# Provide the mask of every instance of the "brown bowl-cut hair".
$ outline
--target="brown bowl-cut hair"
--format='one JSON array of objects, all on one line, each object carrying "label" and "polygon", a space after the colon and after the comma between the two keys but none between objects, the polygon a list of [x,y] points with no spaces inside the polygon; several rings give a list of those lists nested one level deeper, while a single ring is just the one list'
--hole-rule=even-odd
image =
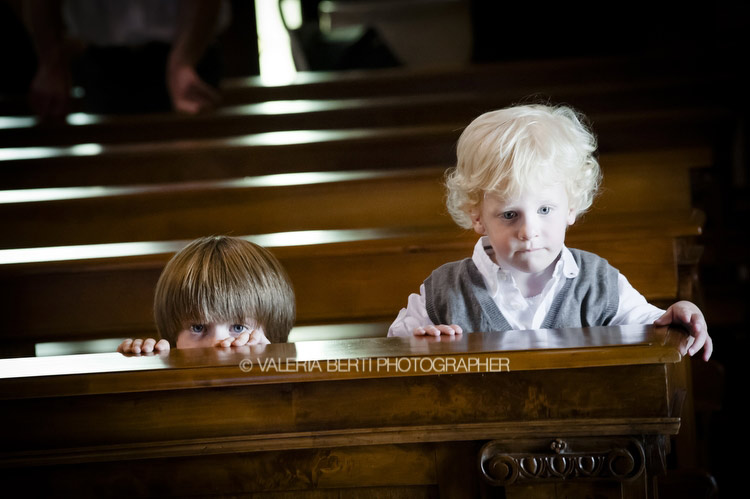
[{"label": "brown bowl-cut hair", "polygon": [[226,236],[211,236],[195,240],[180,251],[168,262],[157,283],[154,301],[154,316],[160,336],[175,346],[178,333],[190,324],[227,323],[246,324],[247,319],[254,321],[250,326],[263,328],[267,338],[273,343],[286,342],[295,319],[295,299],[293,289],[286,272],[278,260],[266,249],[241,238]]}]

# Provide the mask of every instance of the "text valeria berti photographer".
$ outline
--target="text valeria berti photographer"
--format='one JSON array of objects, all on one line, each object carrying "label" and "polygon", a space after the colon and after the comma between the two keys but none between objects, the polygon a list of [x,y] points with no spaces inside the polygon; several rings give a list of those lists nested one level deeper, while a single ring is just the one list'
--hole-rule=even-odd
[{"label": "text valeria berti photographer", "polygon": [[285,372],[337,372],[360,373],[432,373],[441,374],[495,372],[510,372],[510,359],[505,357],[448,357],[384,357],[374,358],[317,360],[301,361],[293,358],[289,359],[266,358],[253,360],[248,358],[243,359],[238,366],[244,372],[250,372],[256,369],[263,373],[272,372],[278,373]]}]

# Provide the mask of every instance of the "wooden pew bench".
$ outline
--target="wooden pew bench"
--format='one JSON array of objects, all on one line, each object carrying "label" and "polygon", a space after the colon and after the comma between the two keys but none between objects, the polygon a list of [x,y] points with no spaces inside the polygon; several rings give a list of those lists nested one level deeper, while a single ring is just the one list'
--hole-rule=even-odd
[{"label": "wooden pew bench", "polygon": [[[0,301],[6,325],[1,339],[5,356],[32,354],[34,343],[154,334],[152,303],[154,286],[165,262],[188,241],[152,242],[0,250]],[[442,227],[414,228],[397,228],[307,231],[249,236],[251,240],[269,248],[287,269],[297,294],[297,325],[357,322],[387,322],[393,320],[411,292],[416,292],[421,282],[442,263],[469,257],[476,239],[474,232]],[[700,232],[703,222],[699,215],[662,212],[640,216],[614,215],[574,227],[567,238],[567,245],[596,252],[610,261],[652,302],[661,305],[674,301],[685,288],[679,281],[680,248]]]},{"label": "wooden pew bench", "polygon": [[[337,130],[298,130],[262,133],[231,137],[117,145],[83,144],[61,147],[0,148],[0,184],[5,189],[97,185],[120,185],[220,179],[280,173],[338,170],[397,168],[451,164],[455,159],[455,144],[466,121],[449,124]],[[647,112],[621,112],[591,117],[595,133],[600,137],[599,149],[602,154],[619,152],[691,146],[713,147],[725,134],[732,114],[727,110],[698,108]]]},{"label": "wooden pew bench", "polygon": [[[0,235],[0,248],[47,246],[193,238],[209,234],[249,234],[316,229],[335,229],[419,226],[453,226],[444,204],[444,167],[421,167],[400,170],[392,169],[313,172],[252,177],[216,181],[111,187],[82,187],[0,191],[0,218],[5,222]],[[689,147],[677,149],[602,155],[599,160],[604,172],[604,184],[594,209],[586,218],[595,218],[601,214],[652,211],[687,211],[691,209],[690,174],[693,169],[713,165],[711,148]]]},{"label": "wooden pew bench", "polygon": [[446,93],[454,92],[458,89],[476,93],[491,92],[501,88],[516,89],[518,98],[538,92],[547,93],[548,89],[563,85],[599,85],[603,87],[613,83],[636,85],[650,82],[683,80],[696,82],[708,77],[720,82],[733,75],[731,68],[718,69],[701,63],[693,54],[678,55],[674,53],[667,55],[612,56],[523,60],[443,67],[397,68],[326,72],[298,72],[291,81],[275,85],[266,83],[259,77],[225,79],[222,83],[223,103],[229,105],[276,100],[358,98],[362,97]]},{"label": "wooden pew bench", "polygon": [[685,396],[685,334],[675,329],[634,326],[627,327],[471,333],[451,342],[420,338],[390,338],[281,344],[223,352],[213,349],[174,350],[162,356],[125,357],[115,353],[63,357],[0,360],[0,415],[3,446],[0,452],[0,475],[5,486],[31,496],[224,496],[282,494],[286,497],[384,497],[546,497],[562,490],[571,497],[653,498],[657,496],[658,477],[664,473],[669,438],[680,432],[682,402]]},{"label": "wooden pew bench", "polygon": [[139,115],[94,115],[82,113],[71,114],[64,123],[41,125],[35,117],[0,117],[0,147],[62,146],[83,143],[113,144],[225,137],[284,130],[364,128],[425,125],[441,123],[467,123],[484,112],[512,105],[527,96],[535,95],[555,103],[562,101],[588,115],[595,116],[607,112],[705,107],[718,104],[715,99],[722,82],[708,78],[703,80],[649,80],[642,82],[623,81],[589,84],[582,82],[565,85],[543,85],[529,89],[502,87],[480,92],[464,90],[459,87],[444,93],[417,93],[416,88],[411,95],[364,96],[355,98],[281,100],[223,107],[214,112],[192,116],[170,113]]},{"label": "wooden pew bench", "polygon": [[[502,88],[515,88],[520,96],[546,91],[550,86],[550,75],[554,75],[554,85],[574,85],[584,83],[603,86],[612,83],[636,84],[640,82],[680,79],[691,81],[708,77],[717,82],[732,75],[726,68],[720,71],[699,62],[695,55],[644,55],[633,56],[612,56],[524,60],[489,63],[423,68],[394,68],[321,72],[299,72],[290,80],[279,83],[269,83],[262,77],[225,78],[221,83],[222,104],[229,106],[275,100],[330,99],[409,95],[415,93],[423,94],[448,93],[461,89],[472,92],[487,92]],[[15,97],[23,102],[6,101],[0,95],[0,114],[20,116],[29,113],[23,94]],[[74,100],[73,109],[79,111],[83,107]]]}]

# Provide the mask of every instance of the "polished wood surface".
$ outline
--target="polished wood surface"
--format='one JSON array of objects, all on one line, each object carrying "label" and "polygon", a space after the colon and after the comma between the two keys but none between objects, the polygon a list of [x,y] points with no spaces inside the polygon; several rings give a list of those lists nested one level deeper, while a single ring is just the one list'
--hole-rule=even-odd
[{"label": "polished wood surface", "polygon": [[[661,470],[667,437],[679,432],[682,387],[675,375],[685,351],[686,336],[679,330],[641,326],[467,334],[451,342],[422,338],[385,338],[331,342],[303,342],[225,351],[212,349],[174,350],[162,356],[125,357],[115,354],[0,360],[0,410],[4,445],[0,454],[0,474],[7,485],[24,482],[27,493],[75,491],[86,496],[100,494],[115,476],[123,485],[109,491],[117,496],[137,490],[166,494],[225,495],[286,490],[293,497],[307,497],[305,491],[362,487],[429,487],[442,497],[476,497],[476,491],[493,489],[475,466],[483,446],[491,442],[496,451],[526,442],[537,456],[539,442],[570,442],[573,457],[590,447],[620,452],[623,438],[644,451],[630,478],[604,476],[594,481],[569,478],[565,486],[612,490],[625,497],[648,497],[648,484]],[[467,469],[461,477],[462,495],[456,496],[449,479],[439,477],[441,471]],[[522,492],[528,484],[506,486],[507,493]],[[391,469],[420,464],[401,473]],[[539,476],[539,486],[555,482]]]},{"label": "polished wood surface", "polygon": [[[680,328],[634,325],[626,326],[527,330],[486,333],[469,333],[454,337],[387,338],[385,329],[379,338],[308,341],[223,349],[210,348],[174,349],[166,354],[140,355],[124,355],[117,352],[53,357],[0,359],[0,399],[13,399],[190,388],[212,384],[223,386],[315,381],[321,379],[356,379],[444,374],[449,370],[453,373],[508,371],[506,365],[512,365],[512,370],[558,369],[679,362],[685,353],[688,338]],[[455,368],[432,362],[420,363],[422,357],[439,357],[448,356],[456,360]],[[377,358],[412,358],[402,363],[376,363]],[[479,362],[497,357],[501,353],[509,362]],[[249,368],[239,368],[242,360],[249,360]],[[241,369],[242,376],[232,372]]]}]

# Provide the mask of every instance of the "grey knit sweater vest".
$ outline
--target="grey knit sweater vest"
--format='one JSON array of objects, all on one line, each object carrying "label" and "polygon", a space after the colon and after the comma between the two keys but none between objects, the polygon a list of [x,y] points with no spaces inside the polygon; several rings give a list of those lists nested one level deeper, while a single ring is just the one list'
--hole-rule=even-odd
[{"label": "grey knit sweater vest", "polygon": [[[448,263],[435,270],[424,282],[426,295],[426,309],[433,324],[459,324],[465,332],[505,331],[512,329],[488,292],[481,274],[472,260],[468,258],[460,261]],[[580,250],[570,249],[580,271],[576,278],[566,278],[562,288],[554,299],[551,308],[543,322],[541,328],[583,327],[608,325],[615,315],[619,305],[618,282],[618,271],[597,255]]]}]

